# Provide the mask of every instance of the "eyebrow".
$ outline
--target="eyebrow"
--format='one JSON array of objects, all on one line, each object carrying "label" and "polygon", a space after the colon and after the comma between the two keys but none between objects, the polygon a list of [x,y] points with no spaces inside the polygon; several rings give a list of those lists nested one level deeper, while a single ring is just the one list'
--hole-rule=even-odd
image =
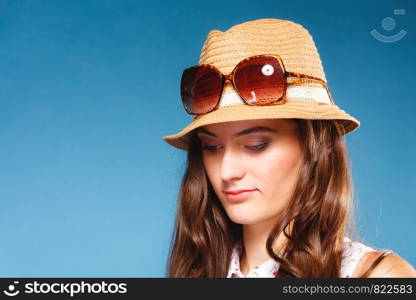
[{"label": "eyebrow", "polygon": [[[234,135],[235,137],[245,135],[256,132],[276,132],[276,130],[269,127],[261,126],[255,126],[257,127],[253,127],[245,129],[241,131]],[[198,128],[198,133],[201,132],[216,138],[218,137],[213,133],[209,131],[202,127]]]}]

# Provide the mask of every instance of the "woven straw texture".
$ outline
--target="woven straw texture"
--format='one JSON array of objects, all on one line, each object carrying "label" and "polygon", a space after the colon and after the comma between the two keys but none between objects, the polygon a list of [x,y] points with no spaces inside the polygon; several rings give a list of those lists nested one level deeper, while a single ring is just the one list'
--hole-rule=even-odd
[{"label": "woven straw texture", "polygon": [[[319,54],[312,37],[304,27],[291,21],[270,18],[250,21],[233,26],[226,31],[213,30],[209,32],[200,54],[199,64],[211,64],[215,66],[224,74],[229,74],[240,61],[253,55],[270,54],[276,54],[281,57],[286,71],[310,75],[327,81]],[[287,98],[285,103],[281,105],[261,106],[250,106],[243,103],[220,107],[216,110],[203,115],[195,116],[190,124],[178,133],[162,137],[167,143],[179,149],[188,150],[190,134],[192,130],[205,125],[222,122],[256,119],[291,118],[316,119],[333,119],[338,121],[344,129],[344,134],[347,134],[359,127],[360,122],[333,103],[323,103],[318,100],[306,97]],[[315,81],[288,77],[288,89],[299,88],[306,90],[306,95],[312,87],[323,86]],[[231,85],[226,85],[223,93],[230,93]]]}]

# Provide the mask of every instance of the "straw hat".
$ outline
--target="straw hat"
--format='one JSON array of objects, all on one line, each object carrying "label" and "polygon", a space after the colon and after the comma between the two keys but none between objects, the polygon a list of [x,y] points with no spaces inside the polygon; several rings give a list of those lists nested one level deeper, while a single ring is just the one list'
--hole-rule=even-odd
[{"label": "straw hat", "polygon": [[[268,18],[251,21],[233,26],[226,31],[211,30],[202,48],[199,64],[211,64],[215,66],[224,74],[229,74],[240,61],[253,55],[270,54],[276,54],[281,57],[287,71],[305,74],[317,77],[327,82],[321,61],[312,37],[302,25],[287,20],[273,19]],[[162,137],[166,142],[179,149],[188,150],[190,134],[192,130],[205,125],[230,121],[283,118],[318,119],[333,119],[338,121],[344,130],[344,134],[348,134],[360,126],[360,122],[332,102],[328,90],[318,81],[306,79],[288,77],[288,83],[286,95],[286,103],[280,105],[260,106],[252,106],[245,104],[229,82],[225,85],[218,109],[202,115],[194,116],[193,120],[179,133]]]}]

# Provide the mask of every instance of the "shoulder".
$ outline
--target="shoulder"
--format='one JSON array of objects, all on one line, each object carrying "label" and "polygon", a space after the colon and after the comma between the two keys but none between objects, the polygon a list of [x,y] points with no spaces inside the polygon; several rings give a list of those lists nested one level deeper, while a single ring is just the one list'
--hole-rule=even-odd
[{"label": "shoulder", "polygon": [[[388,278],[406,278],[404,277],[416,278],[416,271],[411,264],[404,259],[394,253],[390,253],[383,258],[379,263],[370,273],[367,277],[379,278],[383,277]],[[377,259],[383,252],[377,251],[372,251],[364,254],[357,267],[356,274],[361,274],[367,270]]]}]

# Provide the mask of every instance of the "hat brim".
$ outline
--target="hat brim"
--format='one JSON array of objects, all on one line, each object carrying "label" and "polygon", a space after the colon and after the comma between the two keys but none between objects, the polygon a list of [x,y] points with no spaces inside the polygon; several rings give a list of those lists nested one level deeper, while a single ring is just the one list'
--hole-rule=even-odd
[{"label": "hat brim", "polygon": [[260,106],[240,105],[226,106],[206,114],[200,115],[193,119],[191,123],[186,126],[183,130],[176,134],[164,136],[162,140],[175,147],[184,150],[188,150],[190,141],[190,132],[197,128],[205,125],[225,122],[247,120],[270,119],[289,119],[289,118],[326,120],[331,119],[338,121],[343,128],[345,135],[355,130],[360,126],[360,122],[335,105],[316,102],[287,101],[284,105]]}]

